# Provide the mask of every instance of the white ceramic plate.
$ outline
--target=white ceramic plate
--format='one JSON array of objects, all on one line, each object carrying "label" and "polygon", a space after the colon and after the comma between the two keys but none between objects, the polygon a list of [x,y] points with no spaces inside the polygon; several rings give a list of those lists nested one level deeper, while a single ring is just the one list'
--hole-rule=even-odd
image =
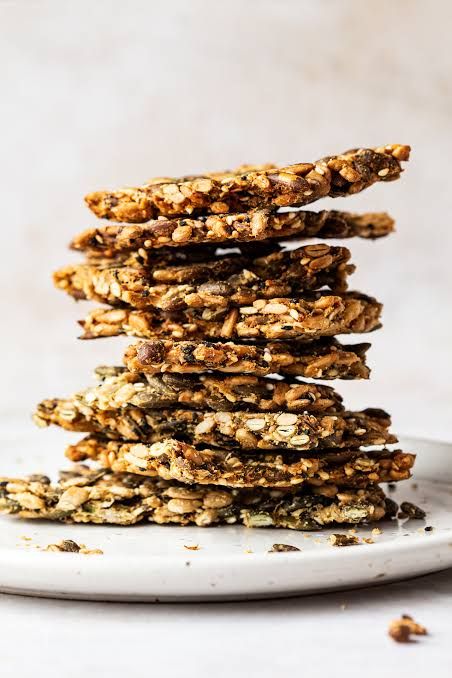
[{"label": "white ceramic plate", "polygon": [[[452,445],[404,438],[403,449],[419,452],[415,479],[401,484],[399,489],[391,495],[397,500],[411,500],[428,511],[427,521],[381,522],[382,535],[372,535],[375,543],[337,549],[328,544],[328,535],[332,532],[346,532],[343,528],[312,533],[299,533],[291,530],[249,529],[240,527],[188,528],[142,525],[127,528],[83,525],[69,525],[17,520],[13,517],[0,517],[0,591],[27,595],[94,600],[152,601],[179,601],[221,599],[237,599],[284,596],[371,585],[420,575],[452,566],[452,474],[450,460]],[[1,475],[20,474],[57,468],[62,442],[60,431],[35,433],[23,440],[6,440],[3,451]],[[42,552],[37,548],[69,538],[88,547],[103,549],[103,555]],[[299,546],[301,552],[267,553],[274,542]],[[371,528],[358,528],[357,535],[364,537],[371,536]],[[432,532],[423,530],[426,525],[434,526]],[[184,547],[199,545],[195,552]]]}]

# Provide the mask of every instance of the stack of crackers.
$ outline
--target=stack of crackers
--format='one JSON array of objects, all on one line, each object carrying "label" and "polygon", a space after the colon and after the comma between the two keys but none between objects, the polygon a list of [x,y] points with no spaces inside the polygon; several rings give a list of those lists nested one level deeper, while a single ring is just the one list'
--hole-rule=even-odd
[{"label": "stack of crackers", "polygon": [[338,341],[337,336],[369,333],[380,327],[382,306],[375,298],[348,289],[349,276],[355,271],[348,248],[327,241],[380,238],[392,232],[394,222],[386,213],[358,214],[336,211],[316,212],[298,209],[323,197],[350,196],[378,182],[398,179],[410,150],[408,146],[390,145],[373,149],[357,149],[309,163],[286,166],[243,166],[232,172],[173,178],[156,178],[141,187],[89,194],[85,200],[95,215],[111,222],[88,230],[75,237],[70,247],[85,254],[85,262],[55,272],[55,285],[75,298],[103,303],[81,320],[84,340],[125,334],[140,339],[126,349],[122,367],[99,367],[96,384],[66,399],[48,399],[39,404],[34,418],[40,426],[54,425],[88,434],[65,453],[77,465],[54,486],[45,475],[4,481],[0,489],[0,508],[22,516],[81,522],[132,524],[140,521],[200,525],[244,523],[247,527],[279,527],[310,530],[333,524],[358,524],[394,516],[398,506],[386,497],[380,484],[408,479],[415,456],[386,447],[398,441],[390,431],[390,416],[381,409],[347,410],[330,380],[369,378],[366,354],[370,344]]}]

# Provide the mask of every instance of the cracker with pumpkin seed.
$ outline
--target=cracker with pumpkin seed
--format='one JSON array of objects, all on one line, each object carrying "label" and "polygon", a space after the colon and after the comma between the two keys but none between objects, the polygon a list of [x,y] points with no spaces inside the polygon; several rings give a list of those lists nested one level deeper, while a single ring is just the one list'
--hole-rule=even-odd
[{"label": "cracker with pumpkin seed", "polygon": [[114,258],[128,253],[140,251],[145,260],[151,264],[156,256],[154,249],[195,245],[239,243],[250,242],[254,244],[262,240],[275,239],[282,241],[293,239],[317,237],[322,239],[359,237],[367,239],[376,239],[387,235],[394,230],[394,221],[387,213],[371,213],[357,214],[345,212],[324,210],[320,212],[301,211],[276,212],[273,208],[236,214],[222,214],[203,217],[166,220],[165,218],[150,221],[143,224],[123,225],[113,224],[87,229],[73,239],[70,246],[73,250],[85,252],[89,257]]},{"label": "cracker with pumpkin seed", "polygon": [[222,308],[251,304],[258,299],[270,299],[275,297],[298,296],[304,292],[328,287],[336,292],[344,291],[347,286],[347,277],[355,268],[349,264],[350,254],[346,248],[321,244],[308,246],[285,252],[276,252],[263,257],[230,256],[190,265],[158,268],[158,263],[150,270],[143,267],[119,266],[112,264],[80,264],[67,266],[55,272],[54,279],[55,285],[77,299],[88,299],[116,306],[126,305],[139,309],[157,308],[166,311],[177,311],[189,308]]},{"label": "cracker with pumpkin seed", "polygon": [[125,364],[130,371],[148,374],[169,373],[203,373],[209,370],[226,373],[253,374],[257,376],[264,376],[278,373],[285,376],[298,376],[320,379],[368,379],[370,371],[365,362],[365,356],[370,344],[343,345],[333,338],[309,343],[294,342],[290,344],[275,342],[262,346],[229,342],[189,341],[157,340],[136,343],[127,348],[124,357]]},{"label": "cracker with pumpkin seed", "polygon": [[73,461],[95,460],[103,467],[118,472],[126,472],[152,476],[157,475],[166,479],[191,484],[195,483],[217,485],[229,487],[286,487],[304,484],[316,486],[326,484],[336,486],[365,487],[372,483],[392,482],[408,479],[415,459],[414,455],[385,449],[377,451],[345,450],[335,452],[319,450],[312,456],[303,456],[298,452],[277,453],[273,452],[242,452],[220,449],[199,449],[193,445],[172,439],[166,439],[153,444],[119,442],[91,436],[67,448],[66,456]]},{"label": "cracker with pumpkin seed", "polygon": [[317,530],[332,524],[360,524],[392,517],[397,507],[392,501],[387,501],[383,491],[376,484],[363,489],[343,488],[334,494],[329,486],[311,487],[309,493],[302,490],[252,489],[228,489],[202,485],[186,486],[173,481],[123,473],[113,473],[106,470],[93,471],[80,465],[60,474],[60,481],[53,485],[46,476],[36,475],[25,478],[0,478],[0,512],[24,519],[43,519],[68,523],[131,525],[142,522],[165,524],[209,526],[220,524],[242,524],[248,527],[278,527],[299,530]]},{"label": "cracker with pumpkin seed", "polygon": [[329,386],[294,380],[259,377],[252,375],[226,375],[218,374],[184,375],[167,373],[155,375],[131,373],[123,367],[107,367],[97,368],[96,375],[102,381],[97,385],[75,393],[74,398],[84,404],[104,410],[121,410],[125,407],[133,406],[148,409],[168,408],[173,406],[227,411],[240,409],[254,411],[339,412],[344,409],[341,396]]},{"label": "cracker with pumpkin seed", "polygon": [[309,204],[323,197],[339,197],[355,194],[377,182],[397,180],[402,172],[401,162],[409,160],[410,146],[394,144],[370,149],[353,149],[339,155],[325,157],[317,161],[280,167],[274,165],[239,167],[234,171],[176,178],[156,178],[139,187],[122,189],[114,191],[96,191],[86,196],[85,201],[96,216],[120,222],[141,223],[160,216],[171,217],[244,212],[254,208],[300,206]]},{"label": "cracker with pumpkin seed", "polygon": [[220,447],[252,449],[270,449],[274,448],[304,450],[320,448],[342,448],[389,444],[398,440],[387,431],[391,422],[388,414],[382,410],[369,408],[360,412],[345,411],[335,414],[318,414],[281,412],[277,413],[224,412],[206,412],[186,409],[158,410],[129,407],[122,410],[101,410],[90,404],[83,403],[75,399],[48,399],[38,404],[34,419],[36,424],[43,427],[53,424],[71,431],[98,433],[110,438],[152,443],[170,437],[192,442]]}]

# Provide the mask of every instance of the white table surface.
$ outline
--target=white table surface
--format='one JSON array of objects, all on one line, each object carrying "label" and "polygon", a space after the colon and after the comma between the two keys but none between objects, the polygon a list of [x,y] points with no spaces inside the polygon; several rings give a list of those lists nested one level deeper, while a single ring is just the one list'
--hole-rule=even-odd
[{"label": "white table surface", "polygon": [[[412,677],[431,675],[439,678],[449,676],[452,657],[452,569],[406,582],[354,591],[270,601],[256,601],[247,603],[155,604],[93,603],[30,598],[7,595],[0,596],[1,636],[1,678],[37,676],[75,678],[82,676],[167,676],[174,678],[239,676],[273,678],[279,675],[315,676],[407,676]],[[386,634],[388,623],[402,613],[410,614],[429,629],[430,635],[408,645],[396,644]]]}]

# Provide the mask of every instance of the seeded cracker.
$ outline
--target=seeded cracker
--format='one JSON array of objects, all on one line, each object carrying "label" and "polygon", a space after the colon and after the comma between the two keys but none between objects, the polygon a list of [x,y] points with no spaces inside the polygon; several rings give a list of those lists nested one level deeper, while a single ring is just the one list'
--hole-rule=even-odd
[{"label": "seeded cracker", "polygon": [[318,338],[344,334],[367,333],[380,328],[381,304],[374,299],[358,293],[349,293],[339,296],[326,293],[319,293],[312,298],[297,299],[277,298],[268,300],[258,299],[252,305],[224,312],[216,310],[187,310],[175,316],[163,316],[155,312],[140,311],[130,312],[120,310],[116,313],[103,310],[91,312],[82,324],[85,330],[84,339],[104,335],[104,327],[112,318],[120,322],[118,329],[112,328],[116,334],[125,333],[136,337],[163,339],[171,335],[181,339],[191,338],[198,335],[215,339],[255,340],[259,342],[282,340],[311,341]]},{"label": "seeded cracker", "polygon": [[342,450],[338,452],[323,450],[302,455],[298,452],[246,452],[216,449],[199,449],[190,444],[170,439],[150,445],[107,440],[92,436],[68,447],[65,455],[74,462],[93,460],[102,466],[117,472],[128,472],[171,479],[190,484],[196,483],[237,487],[286,487],[305,484],[316,486],[322,485],[329,486],[330,492],[335,493],[336,486],[365,487],[370,483],[384,482],[389,478],[403,480],[410,477],[410,470],[414,463],[414,455],[384,449],[379,451]]},{"label": "seeded cracker", "polygon": [[323,293],[313,296],[313,300],[279,298],[268,300],[259,299],[250,306],[228,309],[192,309],[166,315],[153,311],[139,311],[124,309],[95,309],[80,323],[84,330],[83,340],[124,334],[147,339],[199,340],[200,346],[203,339],[236,339],[261,343],[271,340],[295,340],[299,342],[311,342],[315,339],[340,334],[364,333],[374,331],[380,327],[381,303],[370,297],[354,291],[340,296]]},{"label": "seeded cracker", "polygon": [[195,177],[183,177],[179,179],[155,179],[138,188],[128,188],[112,192],[100,191],[87,195],[85,200],[89,208],[99,217],[121,222],[141,223],[160,216],[171,217],[246,211],[254,208],[269,207],[299,206],[309,204],[322,197],[336,197],[354,194],[363,190],[378,181],[390,181],[399,178],[402,170],[401,161],[409,160],[410,146],[389,145],[373,149],[354,149],[337,156],[330,156],[313,163],[303,163],[279,168],[275,166],[253,167],[247,170],[242,167],[232,172],[219,173]]},{"label": "seeded cracker", "polygon": [[344,409],[341,396],[329,386],[289,379],[278,379],[248,375],[224,375],[220,374],[182,375],[169,373],[152,375],[128,372],[124,367],[101,367],[96,370],[96,376],[101,380],[99,384],[76,393],[73,397],[83,405],[103,410],[121,409],[130,406],[151,409],[167,408],[176,406],[202,410],[232,411],[237,410],[264,411],[324,412],[329,413],[340,412]]},{"label": "seeded cracker", "polygon": [[394,227],[394,220],[385,213],[356,214],[336,211],[293,211],[278,213],[273,210],[258,210],[247,213],[214,215],[203,217],[168,220],[164,218],[147,222],[146,224],[122,225],[110,224],[85,230],[72,240],[71,249],[84,252],[91,257],[114,258],[125,253],[140,251],[145,261],[152,262],[155,256],[153,249],[213,243],[227,244],[230,240],[233,244],[248,242],[256,243],[263,240],[272,239],[286,240],[313,237],[325,239],[359,237],[369,239],[374,239],[385,236],[392,232]]},{"label": "seeded cracker", "polygon": [[228,447],[248,449],[265,449],[282,448],[304,450],[319,448],[340,448],[390,444],[397,442],[397,438],[388,432],[391,417],[381,409],[369,408],[361,412],[346,411],[332,415],[324,415],[285,413],[212,412],[179,409],[171,410],[145,410],[138,408],[128,408],[121,411],[98,410],[89,406],[83,406],[79,401],[54,399],[41,401],[33,418],[39,426],[57,425],[72,431],[99,433],[109,438],[150,443],[160,441],[168,437],[220,447]]},{"label": "seeded cracker", "polygon": [[135,343],[127,348],[124,357],[125,364],[130,371],[151,374],[170,372],[175,373],[203,373],[209,370],[229,373],[252,374],[261,376],[278,373],[284,375],[323,379],[353,379],[368,378],[369,370],[365,363],[365,354],[370,344],[356,344],[345,346],[333,339],[316,342],[292,344],[270,343],[263,347],[250,344],[238,344],[231,342],[183,341],[160,340]]},{"label": "seeded cracker", "polygon": [[186,486],[156,478],[149,478],[128,474],[115,474],[104,470],[90,471],[83,467],[77,467],[72,471],[63,473],[57,486],[48,482],[6,478],[0,479],[0,512],[16,514],[19,518],[56,520],[65,522],[128,525],[146,521],[162,524],[196,525],[203,526],[241,523],[248,527],[280,527],[301,530],[315,530],[332,523],[361,523],[381,520],[387,513],[384,494],[378,486],[371,485],[364,490],[343,490],[332,497],[322,495],[322,487],[314,488],[311,493],[261,488],[253,490],[222,489],[206,486]]},{"label": "seeded cracker", "polygon": [[77,299],[88,299],[116,306],[126,304],[138,309],[156,308],[167,311],[177,311],[189,308],[219,308],[251,304],[258,299],[298,296],[304,292],[328,287],[338,293],[346,289],[346,277],[355,270],[348,263],[351,253],[345,248],[322,245],[312,245],[287,252],[277,252],[267,256],[254,259],[237,256],[208,260],[202,264],[158,268],[158,264],[152,269],[136,266],[120,266],[106,262],[99,264],[82,264],[67,266],[54,273],[55,285]]}]

